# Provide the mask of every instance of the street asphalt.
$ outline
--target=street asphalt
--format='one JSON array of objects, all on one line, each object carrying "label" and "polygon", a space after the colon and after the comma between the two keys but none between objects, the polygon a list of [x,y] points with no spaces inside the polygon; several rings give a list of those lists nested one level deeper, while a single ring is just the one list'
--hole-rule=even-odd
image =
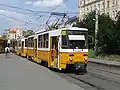
[{"label": "street asphalt", "polygon": [[62,78],[58,75],[55,73],[51,71],[47,68],[41,66],[26,59],[15,55],[14,54],[10,54],[10,56],[6,58],[4,54],[0,54],[0,90],[84,90],[84,89],[71,82],[68,81]]}]

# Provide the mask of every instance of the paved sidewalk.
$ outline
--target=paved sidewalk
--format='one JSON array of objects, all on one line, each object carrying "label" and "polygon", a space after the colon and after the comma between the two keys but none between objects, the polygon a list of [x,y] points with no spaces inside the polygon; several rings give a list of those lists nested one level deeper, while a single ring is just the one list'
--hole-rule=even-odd
[{"label": "paved sidewalk", "polygon": [[90,58],[87,60],[91,63],[94,63],[104,65],[114,67],[119,67],[120,69],[120,62],[107,60],[103,60],[99,59]]},{"label": "paved sidewalk", "polygon": [[6,58],[4,54],[0,54],[0,90],[84,90],[84,89],[60,77],[60,76],[53,72],[49,70],[49,69],[36,64],[24,58],[22,58],[13,54],[10,54],[10,56]]}]

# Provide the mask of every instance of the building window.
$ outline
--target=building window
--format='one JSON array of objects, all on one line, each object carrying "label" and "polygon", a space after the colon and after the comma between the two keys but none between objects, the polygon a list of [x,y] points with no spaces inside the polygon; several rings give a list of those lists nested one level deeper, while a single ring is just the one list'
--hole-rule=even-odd
[{"label": "building window", "polygon": [[85,4],[85,0],[84,1],[84,6]]},{"label": "building window", "polygon": [[82,6],[82,1],[80,0],[80,6]]},{"label": "building window", "polygon": [[87,8],[87,13],[88,11],[88,6]]},{"label": "building window", "polygon": [[118,4],[118,0],[116,0],[116,6]]},{"label": "building window", "polygon": [[109,1],[107,1],[107,8],[109,8]]},{"label": "building window", "polygon": [[113,10],[113,19],[115,16],[115,12]]},{"label": "building window", "polygon": [[113,0],[113,4],[115,4],[115,0]]},{"label": "building window", "polygon": [[100,10],[100,4],[98,4],[98,10]]},{"label": "building window", "polygon": [[92,5],[91,7],[91,12],[92,10]]},{"label": "building window", "polygon": [[96,10],[96,5],[94,5],[94,9]]},{"label": "building window", "polygon": [[109,12],[107,12],[108,17],[109,16]]}]

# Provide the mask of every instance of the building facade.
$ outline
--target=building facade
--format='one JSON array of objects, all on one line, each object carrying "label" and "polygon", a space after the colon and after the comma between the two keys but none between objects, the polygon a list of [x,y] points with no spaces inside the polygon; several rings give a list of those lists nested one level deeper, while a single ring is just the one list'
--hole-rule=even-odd
[{"label": "building facade", "polygon": [[20,37],[22,37],[23,34],[21,29],[19,28],[10,28],[7,32],[7,39],[12,40],[12,39],[16,39]]},{"label": "building facade", "polygon": [[120,0],[79,0],[80,15],[80,20],[83,19],[86,14],[96,10],[98,10],[100,14],[104,13],[109,15],[112,19],[115,19],[117,14],[120,10]]}]

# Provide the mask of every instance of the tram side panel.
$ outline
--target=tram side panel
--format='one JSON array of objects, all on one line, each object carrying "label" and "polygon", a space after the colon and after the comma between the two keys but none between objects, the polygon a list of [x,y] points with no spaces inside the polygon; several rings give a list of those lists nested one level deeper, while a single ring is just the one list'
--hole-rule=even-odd
[{"label": "tram side panel", "polygon": [[50,58],[49,59],[50,55],[50,52],[48,51],[42,50],[38,50],[38,60],[44,61],[48,63]]},{"label": "tram side panel", "polygon": [[27,58],[34,59],[34,36],[32,36],[28,38],[28,43],[27,54]]},{"label": "tram side panel", "polygon": [[24,57],[28,56],[27,55],[27,39],[24,38],[22,42],[21,55]]},{"label": "tram side panel", "polygon": [[49,61],[50,57],[49,59],[50,55],[49,46],[49,36],[48,32],[43,34],[38,35],[38,40],[37,51],[38,55],[37,53],[38,61],[40,61],[49,63]]}]

